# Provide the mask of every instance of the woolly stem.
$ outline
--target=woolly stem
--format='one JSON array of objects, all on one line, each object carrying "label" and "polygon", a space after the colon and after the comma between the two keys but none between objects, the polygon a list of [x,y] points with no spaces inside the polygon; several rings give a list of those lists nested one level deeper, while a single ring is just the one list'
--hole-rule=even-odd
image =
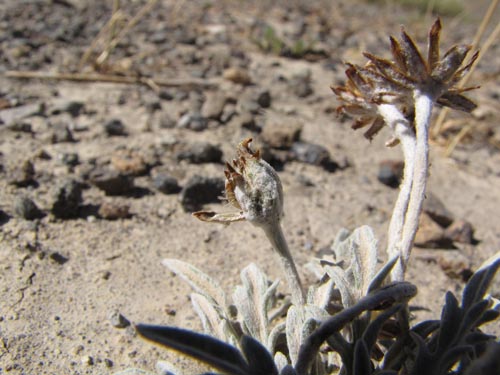
[{"label": "woolly stem", "polygon": [[[387,252],[390,258],[401,254],[401,250],[403,231],[404,225],[412,188],[415,162],[416,137],[407,120],[396,106],[388,104],[382,104],[377,107],[379,112],[383,117],[385,122],[392,130],[401,143],[404,157],[404,166],[403,179],[400,185],[400,191],[393,210],[388,232],[388,241]],[[403,281],[403,274],[400,272],[393,271],[393,281]],[[402,270],[401,264],[396,269]],[[401,263],[401,257],[397,262]]]},{"label": "woolly stem", "polygon": [[396,264],[395,269],[392,274],[394,280],[402,280],[410,256],[413,243],[418,227],[420,215],[424,201],[428,175],[429,161],[429,144],[428,144],[430,120],[433,106],[433,100],[431,96],[417,90],[414,92],[415,110],[416,146],[414,156],[414,162],[413,181],[403,232],[401,247],[401,260]]},{"label": "woolly stem", "polygon": [[262,227],[267,237],[271,243],[274,249],[278,254],[283,267],[286,279],[291,291],[292,302],[298,306],[303,306],[305,303],[305,296],[300,278],[294,261],[290,251],[281,226],[279,222],[277,223],[271,223]]}]

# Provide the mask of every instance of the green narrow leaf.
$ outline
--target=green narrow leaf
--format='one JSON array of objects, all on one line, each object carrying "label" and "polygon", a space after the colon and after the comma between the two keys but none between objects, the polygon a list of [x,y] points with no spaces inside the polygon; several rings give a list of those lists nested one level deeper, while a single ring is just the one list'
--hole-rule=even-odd
[{"label": "green narrow leaf", "polygon": [[223,372],[235,375],[250,375],[247,363],[238,350],[234,347],[209,336],[174,327],[138,324],[135,328],[141,336],[156,343],[178,351],[193,358],[206,363],[211,366]]}]

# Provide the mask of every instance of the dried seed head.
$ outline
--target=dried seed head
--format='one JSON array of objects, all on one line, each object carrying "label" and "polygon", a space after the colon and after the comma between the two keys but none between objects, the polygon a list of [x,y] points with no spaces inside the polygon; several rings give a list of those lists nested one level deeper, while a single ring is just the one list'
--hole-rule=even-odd
[{"label": "dried seed head", "polygon": [[241,142],[236,149],[237,156],[232,163],[226,163],[226,168],[224,172],[226,177],[225,192],[226,198],[231,205],[238,209],[239,213],[224,213],[220,214],[203,211],[194,213],[194,216],[204,221],[224,223],[246,220],[257,226],[261,226],[279,222],[283,214],[283,190],[279,177],[274,169],[260,157],[260,152],[251,150],[249,145],[253,139],[249,138]]},{"label": "dried seed head", "polygon": [[346,71],[347,81],[345,86],[332,88],[337,97],[343,103],[338,107],[337,112],[347,113],[356,117],[353,128],[369,127],[365,134],[368,139],[372,139],[382,127],[382,119],[378,112],[378,104],[395,104],[413,127],[413,93],[416,89],[431,96],[437,104],[470,113],[476,106],[473,102],[465,97],[461,93],[477,87],[460,89],[455,86],[471,68],[478,56],[477,51],[467,63],[463,64],[471,47],[467,45],[452,46],[440,59],[439,46],[441,27],[441,22],[439,17],[429,31],[428,50],[426,60],[412,39],[403,29],[400,40],[390,37],[392,61],[367,53],[363,55],[370,61],[363,68],[349,63]]}]

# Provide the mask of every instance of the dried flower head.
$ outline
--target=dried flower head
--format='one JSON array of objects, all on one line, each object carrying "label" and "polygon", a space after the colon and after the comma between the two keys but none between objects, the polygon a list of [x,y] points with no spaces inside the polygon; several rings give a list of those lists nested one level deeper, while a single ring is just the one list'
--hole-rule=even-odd
[{"label": "dried flower head", "polygon": [[440,58],[439,46],[441,23],[439,17],[433,25],[429,33],[427,58],[423,58],[413,39],[402,29],[400,41],[390,36],[392,61],[364,52],[369,61],[363,68],[349,64],[346,73],[348,80],[345,86],[332,88],[339,99],[345,103],[338,108],[338,112],[345,112],[359,117],[353,125],[354,129],[371,125],[365,135],[370,140],[383,126],[383,121],[378,112],[378,104],[396,104],[413,127],[413,93],[417,90],[430,96],[438,104],[470,113],[477,105],[461,94],[477,87],[458,88],[457,84],[471,68],[478,56],[477,51],[464,66],[464,60],[471,49],[471,45],[456,45],[452,47]]},{"label": "dried flower head", "polygon": [[232,164],[226,163],[225,175],[226,179],[225,188],[225,197],[230,204],[239,210],[239,212],[227,213],[218,213],[207,211],[196,212],[192,214],[199,219],[205,221],[223,223],[246,220],[257,226],[262,226],[272,223],[279,223],[283,214],[283,189],[279,178],[275,170],[265,161],[261,157],[259,151],[252,151],[249,146],[253,139],[249,138],[241,142],[237,148],[237,158],[233,160]]}]

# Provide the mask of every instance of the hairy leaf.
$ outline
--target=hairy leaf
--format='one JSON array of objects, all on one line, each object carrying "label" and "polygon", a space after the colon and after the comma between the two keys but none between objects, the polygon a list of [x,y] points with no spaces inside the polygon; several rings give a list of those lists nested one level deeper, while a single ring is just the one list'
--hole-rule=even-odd
[{"label": "hairy leaf", "polygon": [[223,308],[227,305],[226,297],[220,285],[210,277],[195,267],[188,263],[175,259],[164,259],[161,263],[185,281],[198,293],[203,295],[208,298],[213,300],[215,304]]}]

